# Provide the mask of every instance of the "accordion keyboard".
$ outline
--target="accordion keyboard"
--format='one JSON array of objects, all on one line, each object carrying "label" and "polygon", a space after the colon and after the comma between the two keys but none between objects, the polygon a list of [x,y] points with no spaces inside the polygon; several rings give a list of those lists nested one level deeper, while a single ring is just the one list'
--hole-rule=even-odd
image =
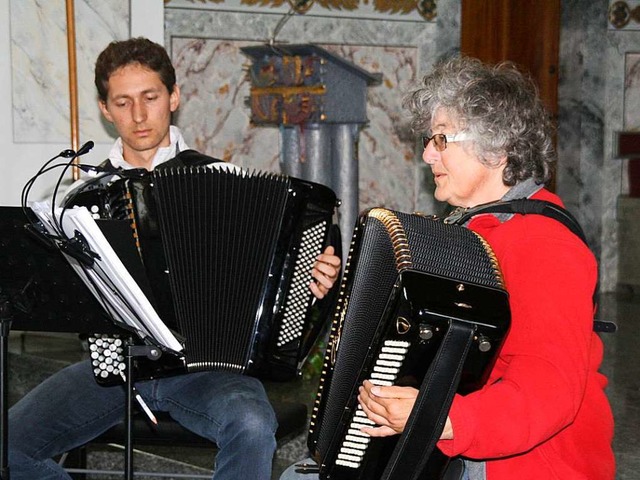
[{"label": "accordion keyboard", "polygon": [[[347,432],[338,452],[336,460],[337,465],[356,469],[360,467],[370,441],[369,435],[359,430],[364,427],[375,427],[374,422],[368,419],[361,406],[359,404],[348,427]],[[370,381],[373,385],[384,386],[390,386],[394,384],[410,346],[410,342],[394,340],[385,340],[372,370]]]},{"label": "accordion keyboard", "polygon": [[277,347],[280,348],[290,342],[298,340],[302,336],[310,300],[308,293],[308,284],[312,281],[311,272],[317,253],[321,251],[327,229],[328,222],[321,222],[308,229],[303,233],[297,262],[285,303],[283,319],[277,340]]}]

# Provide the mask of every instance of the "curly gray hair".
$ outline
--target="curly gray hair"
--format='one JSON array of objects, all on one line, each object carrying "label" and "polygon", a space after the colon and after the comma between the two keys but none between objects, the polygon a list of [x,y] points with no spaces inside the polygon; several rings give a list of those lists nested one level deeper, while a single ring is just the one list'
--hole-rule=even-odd
[{"label": "curly gray hair", "polygon": [[496,65],[487,65],[476,59],[468,57],[454,57],[438,63],[430,74],[425,76],[420,87],[407,95],[403,104],[413,115],[411,126],[416,133],[430,132],[432,118],[438,109],[443,108],[459,126],[473,137],[472,145],[481,162],[490,166],[506,155],[507,164],[503,173],[503,181],[508,187],[532,177],[539,185],[550,179],[556,156],[553,145],[551,120],[540,99],[536,86],[530,78],[522,74],[512,63],[506,62]]}]

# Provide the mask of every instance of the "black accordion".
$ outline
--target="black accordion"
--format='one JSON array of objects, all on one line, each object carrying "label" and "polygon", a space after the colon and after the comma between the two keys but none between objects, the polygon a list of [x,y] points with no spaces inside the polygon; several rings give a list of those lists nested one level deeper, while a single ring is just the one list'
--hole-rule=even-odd
[{"label": "black accordion", "polygon": [[[330,316],[320,314],[308,286],[312,279],[310,273],[316,257],[328,243],[334,227],[331,220],[338,201],[329,187],[277,174],[241,171],[221,162],[211,165],[187,165],[172,160],[150,172],[121,171],[123,178],[76,193],[67,203],[87,207],[100,222],[128,222],[145,272],[138,280],[163,322],[183,341],[184,349],[182,353],[166,352],[160,360],[135,359],[136,379],[207,370],[221,370],[283,380],[294,378]],[[122,383],[123,339],[98,334],[88,337],[97,381],[103,384]],[[192,155],[194,151],[186,151],[176,157]]]},{"label": "black accordion", "polygon": [[[308,436],[308,447],[319,466],[321,479],[440,479],[449,460],[434,446],[442,431],[454,394],[466,394],[482,386],[511,323],[508,298],[496,258],[486,241],[477,234],[461,226],[449,225],[430,217],[375,208],[361,215],[355,229],[336,308]],[[412,386],[420,390],[403,434],[382,438],[373,438],[361,432],[360,428],[374,426],[357,403],[358,387],[367,379],[378,385]]]}]

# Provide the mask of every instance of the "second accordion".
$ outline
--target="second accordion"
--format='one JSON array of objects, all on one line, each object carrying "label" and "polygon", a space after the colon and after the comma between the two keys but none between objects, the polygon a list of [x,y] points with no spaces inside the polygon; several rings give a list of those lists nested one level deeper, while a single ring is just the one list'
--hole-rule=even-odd
[{"label": "second accordion", "polygon": [[[308,435],[308,446],[319,467],[320,479],[439,479],[447,467],[448,460],[436,447],[455,393],[466,394],[482,387],[510,325],[510,312],[507,294],[496,258],[487,242],[479,235],[459,225],[449,225],[430,217],[375,208],[362,214],[356,225],[339,295]],[[366,380],[381,386],[409,386],[418,389],[418,397],[402,434],[381,438],[373,438],[362,432],[361,427],[376,427],[367,417],[358,402],[358,388]]]},{"label": "second accordion", "polygon": [[[185,341],[182,355],[165,355],[158,361],[136,361],[137,379],[207,370],[220,370],[286,380],[295,377],[326,322],[314,307],[314,298],[308,287],[314,262],[329,241],[337,200],[332,190],[322,185],[278,174],[243,171],[224,163],[209,165],[184,165],[179,156],[155,169],[82,191],[69,201],[74,204],[86,206],[96,217],[129,222],[144,269],[148,295],[161,319]],[[103,356],[115,349],[112,337],[98,335],[90,337],[91,349]],[[100,371],[95,362],[98,383],[118,383],[120,363],[115,372]],[[184,158],[194,157],[194,151],[181,152]]]}]

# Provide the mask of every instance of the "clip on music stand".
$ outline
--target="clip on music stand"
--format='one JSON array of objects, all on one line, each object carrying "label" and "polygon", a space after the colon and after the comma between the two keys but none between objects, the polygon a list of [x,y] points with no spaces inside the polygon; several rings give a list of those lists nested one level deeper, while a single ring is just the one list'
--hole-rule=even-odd
[{"label": "clip on music stand", "polygon": [[[7,347],[10,328],[23,331],[65,332],[84,334],[107,333],[123,333],[123,329],[119,327],[108,317],[103,308],[59,251],[53,248],[48,248],[25,228],[28,221],[21,207],[0,207],[0,319],[1,323],[0,360],[0,441],[0,480],[9,480],[7,445],[8,434],[7,427],[8,396],[7,387]],[[125,348],[128,372],[126,384],[126,403],[125,423],[127,431],[125,442],[125,475],[127,480],[133,478],[132,416],[133,412],[133,357],[143,355],[156,360],[161,354],[160,348],[147,346],[133,346],[129,329],[129,345]],[[135,249],[130,233],[127,242],[113,238],[119,250]],[[142,265],[131,264],[131,252],[118,251],[118,255],[129,259],[127,266],[132,273]],[[110,236],[122,237],[126,229],[114,228],[118,223],[109,223]]]}]

